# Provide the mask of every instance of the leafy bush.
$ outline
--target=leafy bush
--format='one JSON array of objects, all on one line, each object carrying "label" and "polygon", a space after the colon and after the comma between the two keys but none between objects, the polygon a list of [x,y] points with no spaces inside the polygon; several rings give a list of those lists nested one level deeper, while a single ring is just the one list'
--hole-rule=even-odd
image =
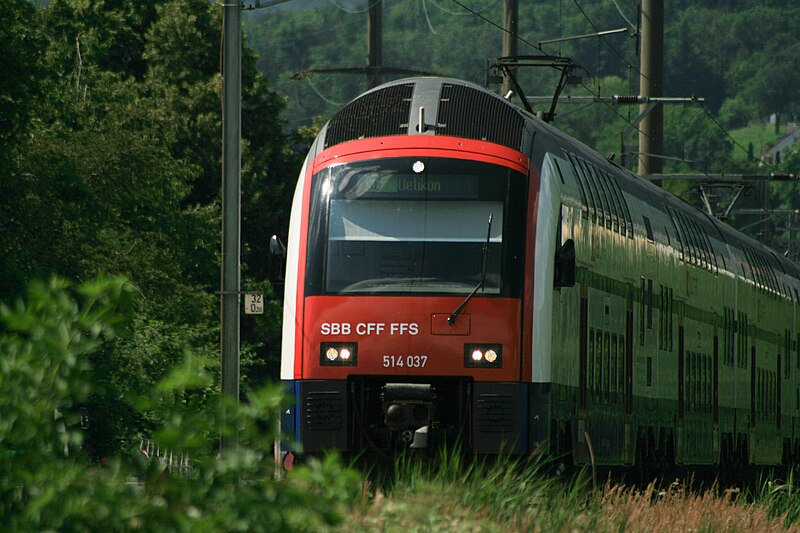
[{"label": "leafy bush", "polygon": [[[111,457],[106,466],[94,467],[81,447],[84,435],[76,407],[93,393],[91,354],[131,324],[126,311],[132,302],[132,289],[123,279],[102,279],[77,286],[59,280],[32,285],[27,302],[0,308],[0,529],[11,531],[57,530],[72,531],[315,531],[340,522],[342,511],[359,497],[359,476],[333,456],[298,467],[283,481],[274,480],[272,452],[277,418],[285,397],[275,384],[253,393],[249,404],[241,406],[221,402],[211,373],[204,367],[201,359],[189,355],[136,404],[143,417],[156,410],[165,423],[155,437],[159,445],[186,453],[192,458],[189,470],[174,473],[164,463],[140,455]],[[239,444],[217,455],[215,442],[220,432],[231,439],[238,435]]]}]

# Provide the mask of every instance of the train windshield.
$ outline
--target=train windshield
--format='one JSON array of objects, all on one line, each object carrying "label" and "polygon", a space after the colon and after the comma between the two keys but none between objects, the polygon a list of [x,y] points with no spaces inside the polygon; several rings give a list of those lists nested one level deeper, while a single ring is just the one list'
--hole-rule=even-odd
[{"label": "train windshield", "polygon": [[[393,158],[338,165],[324,170],[313,177],[306,285],[306,294],[466,294],[476,287],[484,274],[484,284],[478,295],[517,296],[521,290],[526,180],[524,176],[505,167],[465,160],[426,158]],[[486,245],[485,266],[483,249]]]}]

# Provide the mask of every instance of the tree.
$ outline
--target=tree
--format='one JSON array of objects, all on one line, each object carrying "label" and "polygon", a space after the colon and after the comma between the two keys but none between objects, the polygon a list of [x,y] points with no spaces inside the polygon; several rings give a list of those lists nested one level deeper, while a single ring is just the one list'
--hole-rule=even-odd
[{"label": "tree", "polygon": [[[205,1],[107,2],[100,0],[55,0],[37,11],[20,2],[17,12],[28,25],[7,25],[9,34],[25,46],[25,31],[40,36],[39,54],[28,59],[40,69],[40,90],[31,92],[29,120],[20,119],[13,147],[18,155],[19,171],[0,185],[6,193],[0,206],[11,228],[0,238],[9,252],[0,258],[1,298],[15,299],[29,280],[56,274],[83,281],[103,272],[128,276],[139,293],[135,334],[128,340],[112,343],[94,355],[100,385],[89,400],[96,423],[89,434],[97,453],[109,453],[122,440],[152,428],[152,421],[139,417],[119,391],[140,391],[156,382],[174,361],[176,339],[186,336],[195,352],[213,359],[218,336],[216,322],[218,277],[221,108],[221,84],[219,58],[221,9]],[[300,156],[289,147],[280,117],[284,103],[256,71],[253,54],[245,54],[243,68],[243,130],[244,246],[245,272],[254,285],[266,280],[266,250],[272,233],[285,235],[290,201]],[[276,362],[281,318],[271,304],[273,321],[245,322],[246,338],[254,347],[245,351],[260,375],[275,375],[275,369],[263,368],[263,361]]]},{"label": "tree", "polygon": [[19,177],[20,145],[25,143],[35,117],[38,101],[42,97],[44,72],[43,61],[44,41],[39,31],[35,9],[25,0],[11,0],[0,3],[0,37],[5,46],[0,61],[0,151],[0,219],[4,221],[4,231],[0,233],[0,249],[5,250],[0,262],[0,286],[3,292],[20,295],[20,287],[24,286],[25,274],[30,265],[25,258],[11,255],[5,251],[16,250],[25,245],[18,232],[20,225],[20,216],[26,209],[24,202],[13,204],[11,198],[24,198],[27,192]]}]

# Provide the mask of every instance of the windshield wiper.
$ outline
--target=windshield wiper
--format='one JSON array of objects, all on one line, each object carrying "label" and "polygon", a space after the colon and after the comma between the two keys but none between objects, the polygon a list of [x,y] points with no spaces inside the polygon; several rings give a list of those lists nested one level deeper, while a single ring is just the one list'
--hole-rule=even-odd
[{"label": "windshield wiper", "polygon": [[486,267],[489,243],[490,243],[491,232],[493,213],[490,213],[488,220],[487,236],[482,251],[482,265],[480,281],[478,285],[471,291],[460,305],[452,312],[448,318],[448,322],[451,326],[455,324],[456,319],[462,310],[473,296],[483,287],[486,274]]}]

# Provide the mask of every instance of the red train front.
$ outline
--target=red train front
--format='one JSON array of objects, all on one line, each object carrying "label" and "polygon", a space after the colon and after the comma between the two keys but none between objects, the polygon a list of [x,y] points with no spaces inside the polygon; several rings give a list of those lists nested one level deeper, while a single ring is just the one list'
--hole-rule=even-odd
[{"label": "red train front", "polygon": [[[533,288],[526,270],[532,273],[534,224],[533,207],[538,183],[526,154],[525,120],[512,106],[474,86],[427,78],[397,82],[363,95],[334,116],[318,137],[300,177],[293,206],[287,263],[282,373],[297,402],[283,417],[283,430],[309,452],[331,449],[353,452],[375,449],[390,453],[407,448],[430,448],[457,442],[472,453],[526,452],[529,447],[529,382],[531,374],[530,347]],[[468,128],[481,123],[499,138],[471,133]],[[512,134],[495,123],[503,119]],[[465,106],[464,98],[481,100]]]}]

